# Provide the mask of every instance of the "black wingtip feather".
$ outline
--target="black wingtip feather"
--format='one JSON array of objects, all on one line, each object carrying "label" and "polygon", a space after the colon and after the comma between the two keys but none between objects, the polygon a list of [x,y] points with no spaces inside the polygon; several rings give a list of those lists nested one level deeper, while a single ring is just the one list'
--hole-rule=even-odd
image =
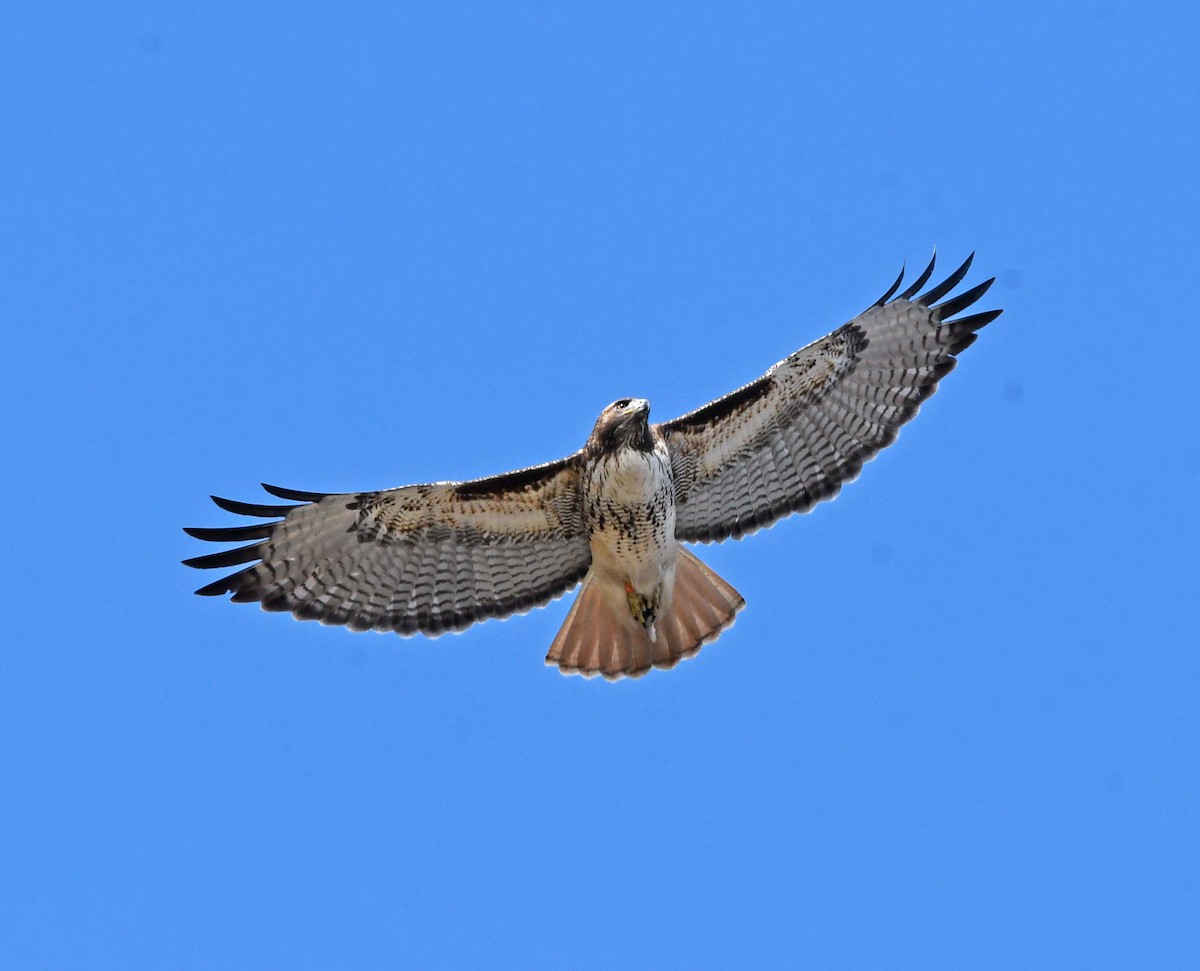
[{"label": "black wingtip feather", "polygon": [[195,591],[195,595],[209,597],[222,595],[231,591],[232,587],[229,582],[229,578],[223,578],[200,588]]},{"label": "black wingtip feather", "polygon": [[957,331],[968,332],[978,331],[1001,315],[1004,310],[996,309],[956,319],[950,322]]},{"label": "black wingtip feather", "polygon": [[956,367],[957,361],[953,356],[947,360],[934,366],[931,370],[931,380],[934,384],[939,381]]},{"label": "black wingtip feather", "polygon": [[954,315],[970,306],[986,293],[995,281],[994,276],[962,294],[932,308],[938,312],[940,320],[946,321]]},{"label": "black wingtip feather", "polygon": [[231,513],[262,518],[272,518],[285,516],[289,511],[298,507],[294,505],[275,505],[246,503],[213,495],[209,498],[220,508]]},{"label": "black wingtip feather", "polygon": [[218,568],[238,565],[259,559],[262,544],[252,544],[252,545],[186,559],[181,562],[187,566],[200,569]]},{"label": "black wingtip feather", "polygon": [[206,541],[217,542],[240,542],[248,540],[263,539],[268,536],[277,524],[273,523],[266,523],[235,527],[206,528],[202,527],[183,527],[184,532],[194,538]]},{"label": "black wingtip feather", "polygon": [[900,294],[898,299],[911,299],[925,284],[930,277],[935,267],[937,255],[935,247],[928,265],[921,274],[904,292]]},{"label": "black wingtip feather", "polygon": [[[198,596],[216,596],[232,593],[234,602],[257,599],[256,588],[252,578],[257,568],[257,564],[227,575],[195,591]],[[248,591],[254,595],[247,596]]]},{"label": "black wingtip feather", "polygon": [[873,306],[882,307],[893,295],[902,283],[906,269],[906,264],[902,264],[902,267],[896,279],[889,289],[877,300]]},{"label": "black wingtip feather", "polygon": [[262,488],[270,494],[278,498],[302,502],[317,502],[327,497],[330,494],[295,490],[277,486],[266,483],[261,483]]},{"label": "black wingtip feather", "polygon": [[927,307],[933,304],[952,290],[965,277],[974,259],[974,252],[972,252],[960,267],[956,270],[944,281],[916,299],[916,302]]},{"label": "black wingtip feather", "polygon": [[952,355],[957,355],[970,346],[978,339],[978,335],[973,332],[969,332],[948,345],[948,350]]}]

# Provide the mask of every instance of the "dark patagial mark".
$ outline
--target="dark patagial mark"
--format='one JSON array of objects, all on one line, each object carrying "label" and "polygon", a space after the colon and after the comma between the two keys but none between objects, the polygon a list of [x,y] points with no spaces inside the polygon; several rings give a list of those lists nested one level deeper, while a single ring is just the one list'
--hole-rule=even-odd
[{"label": "dark patagial mark", "polygon": [[522,469],[502,474],[455,484],[453,491],[459,499],[479,499],[535,488],[547,482],[562,471],[575,458],[571,456],[554,462]]},{"label": "dark patagial mark", "polygon": [[772,378],[768,375],[764,375],[754,381],[694,411],[665,423],[661,426],[664,430],[681,431],[699,429],[725,418],[768,394],[772,383]]}]

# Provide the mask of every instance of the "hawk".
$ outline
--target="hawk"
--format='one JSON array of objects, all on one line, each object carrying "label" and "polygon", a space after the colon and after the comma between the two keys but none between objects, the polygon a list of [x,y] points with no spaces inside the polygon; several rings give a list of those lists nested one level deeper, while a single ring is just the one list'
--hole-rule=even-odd
[{"label": "hawk", "polygon": [[615,679],[673,666],[722,634],[746,601],[681,544],[736,539],[835,496],[917,411],[998,309],[959,316],[988,290],[994,277],[948,300],[971,266],[973,254],[943,282],[920,293],[932,274],[934,261],[898,296],[905,271],[877,303],[828,335],[786,357],[756,380],[682,417],[651,425],[647,400],[623,397],[602,410],[583,449],[557,461],[472,481],[423,484],[372,492],[324,494],[263,485],[269,494],[295,504],[254,504],[212,497],[220,509],[269,521],[233,527],[185,529],[200,540],[249,544],[183,561],[192,568],[242,568],[195,591],[202,596],[233,595],[230,599],[354,629],[431,634],[462,630],[476,621],[524,612],[583,585],[545,659],[564,672]]}]

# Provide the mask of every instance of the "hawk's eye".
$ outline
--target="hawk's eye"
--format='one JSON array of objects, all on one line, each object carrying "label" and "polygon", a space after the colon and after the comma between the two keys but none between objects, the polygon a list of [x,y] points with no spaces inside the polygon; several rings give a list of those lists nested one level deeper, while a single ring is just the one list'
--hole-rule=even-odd
[{"label": "hawk's eye", "polygon": [[620,410],[626,409],[631,403],[631,399],[628,398],[624,399],[620,399],[614,403],[614,407]]}]

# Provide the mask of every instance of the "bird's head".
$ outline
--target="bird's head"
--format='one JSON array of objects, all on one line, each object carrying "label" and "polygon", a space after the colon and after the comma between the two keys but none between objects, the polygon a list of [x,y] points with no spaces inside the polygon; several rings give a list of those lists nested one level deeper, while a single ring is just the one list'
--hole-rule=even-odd
[{"label": "bird's head", "polygon": [[623,398],[612,403],[603,410],[597,420],[590,440],[596,447],[609,451],[625,447],[631,447],[650,452],[654,447],[648,421],[650,403],[644,398]]}]

